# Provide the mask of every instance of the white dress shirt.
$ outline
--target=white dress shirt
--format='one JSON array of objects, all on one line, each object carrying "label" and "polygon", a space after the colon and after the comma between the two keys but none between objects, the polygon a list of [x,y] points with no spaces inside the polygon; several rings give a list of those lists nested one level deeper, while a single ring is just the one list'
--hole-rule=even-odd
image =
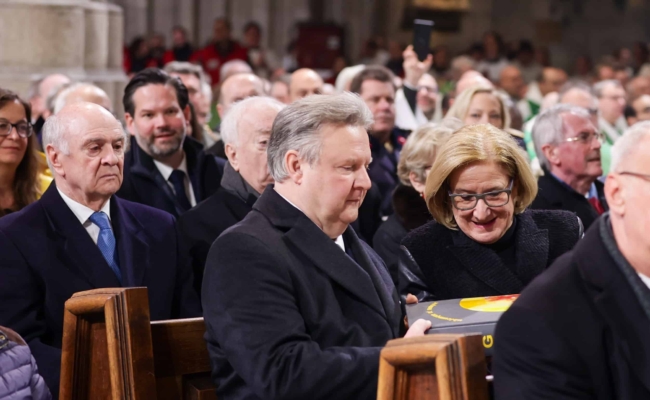
[{"label": "white dress shirt", "polygon": [[[197,203],[194,194],[192,185],[189,176],[185,154],[184,153],[183,158],[181,163],[177,169],[182,171],[186,174],[184,180],[186,193],[189,201],[193,208]],[[175,191],[173,185],[169,180],[170,177],[174,169],[167,165],[160,162],[156,160],[153,160],[155,165],[174,193]]]},{"label": "white dress shirt", "polygon": [[[86,230],[94,242],[96,244],[97,244],[100,231],[99,227],[90,221],[90,217],[95,211],[73,200],[57,188],[58,191],[64,201]],[[110,198],[100,210],[108,216],[109,222],[111,221],[110,210]]]},{"label": "white dress shirt", "polygon": [[[335,239],[335,244],[338,245],[345,253],[345,246],[344,242],[343,237],[344,236],[340,235]],[[276,190],[276,193],[291,205],[297,209],[302,212],[302,210],[278,192]]]}]

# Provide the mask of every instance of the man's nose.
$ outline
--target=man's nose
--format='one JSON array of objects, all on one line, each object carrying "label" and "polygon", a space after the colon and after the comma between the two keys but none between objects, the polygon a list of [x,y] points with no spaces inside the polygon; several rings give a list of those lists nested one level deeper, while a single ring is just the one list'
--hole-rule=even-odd
[{"label": "man's nose", "polygon": [[365,190],[370,190],[372,183],[370,179],[368,174],[368,170],[365,168],[361,168],[359,173],[356,179],[355,180],[355,187]]}]

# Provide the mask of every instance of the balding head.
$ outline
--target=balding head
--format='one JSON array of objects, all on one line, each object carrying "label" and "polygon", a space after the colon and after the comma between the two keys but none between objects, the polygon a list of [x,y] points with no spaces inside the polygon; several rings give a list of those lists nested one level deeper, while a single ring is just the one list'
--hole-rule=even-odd
[{"label": "balding head", "polygon": [[71,82],[70,78],[62,74],[51,74],[40,80],[34,92],[30,97],[30,101],[32,108],[32,114],[35,119],[47,112],[47,106],[46,101],[48,96],[54,93],[60,87]]},{"label": "balding head", "polygon": [[525,84],[521,71],[515,66],[509,65],[502,68],[499,78],[499,87],[507,93],[512,99],[516,101],[520,99],[524,96]]},{"label": "balding head", "polygon": [[66,105],[82,102],[87,102],[99,105],[103,107],[110,112],[112,112],[112,106],[111,101],[106,92],[94,84],[88,83],[74,83],[62,90],[56,97],[54,104],[54,114],[56,114],[62,110]]},{"label": "balding head", "polygon": [[488,88],[494,88],[493,84],[479,72],[474,70],[471,70],[464,73],[461,77],[456,86],[456,95],[459,95],[466,89],[473,86],[480,86]]},{"label": "balding head", "polygon": [[545,67],[542,71],[538,84],[542,96],[552,92],[558,92],[561,88],[567,81],[568,77],[567,73],[563,70],[558,68],[550,67]]},{"label": "balding head", "polygon": [[323,91],[323,85],[324,83],[322,79],[313,69],[303,68],[294,72],[291,76],[289,87],[290,101],[293,102],[302,98],[315,94],[321,94]]},{"label": "balding head", "polygon": [[242,73],[231,76],[224,81],[220,89],[219,99],[217,107],[217,110],[221,118],[223,119],[233,104],[246,98],[251,97],[264,95],[264,85],[262,80],[254,74],[246,73]]},{"label": "balding head", "polygon": [[109,111],[100,105],[84,102],[78,102],[64,107],[60,112],[47,120],[43,128],[43,146],[58,189],[73,200],[98,212],[113,194],[120,188],[123,176],[124,151],[126,136],[122,126]]}]

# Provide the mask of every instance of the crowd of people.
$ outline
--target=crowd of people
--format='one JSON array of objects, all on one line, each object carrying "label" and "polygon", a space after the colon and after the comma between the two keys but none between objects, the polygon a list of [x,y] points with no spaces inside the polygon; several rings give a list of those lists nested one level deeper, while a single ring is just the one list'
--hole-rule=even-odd
[{"label": "crowd of people", "polygon": [[[21,368],[10,393],[33,393],[36,398],[58,397],[64,304],[75,292],[106,287],[147,286],[152,320],[203,316],[217,396],[224,399],[322,398],[371,399],[376,396],[380,350],[389,339],[425,335],[430,321],[404,321],[404,305],[426,301],[522,293],[497,326],[493,372],[496,399],[636,399],[650,397],[650,328],[650,245],[644,230],[650,177],[650,78],[645,44],[593,69],[583,57],[575,77],[552,65],[526,41],[513,50],[491,31],[469,53],[451,60],[449,48],[440,48],[421,61],[411,46],[384,54],[378,42],[368,42],[364,64],[342,68],[331,86],[316,70],[297,68],[288,76],[275,79],[277,58],[259,47],[261,31],[256,23],[246,25],[244,47],[231,39],[228,20],[217,19],[213,44],[194,52],[181,28],[174,31],[174,49],[166,50],[161,40],[134,43],[129,52],[130,80],[123,93],[124,121],[116,120],[109,97],[97,86],[55,73],[35,82],[27,100],[0,88],[0,326],[0,372]],[[22,343],[22,335],[33,356],[5,357],[4,342]],[[210,126],[213,92],[220,124]]]}]

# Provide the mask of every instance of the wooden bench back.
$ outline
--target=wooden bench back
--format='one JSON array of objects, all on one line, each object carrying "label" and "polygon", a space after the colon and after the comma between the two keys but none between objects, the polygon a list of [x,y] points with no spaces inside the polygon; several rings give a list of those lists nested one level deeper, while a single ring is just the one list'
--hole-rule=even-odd
[{"label": "wooden bench back", "polygon": [[148,295],[146,288],[120,288],[116,289],[99,289],[77,293],[66,302],[65,308],[60,393],[60,400],[103,399],[122,400],[179,399],[216,400],[215,388],[209,377],[210,368],[208,352],[203,337],[205,326],[202,318],[150,322]]},{"label": "wooden bench back", "polygon": [[488,400],[488,391],[486,377],[487,371],[481,335],[468,336],[452,334],[435,334],[419,337],[390,340],[381,352],[377,400],[406,400],[410,399],[427,400]]}]

